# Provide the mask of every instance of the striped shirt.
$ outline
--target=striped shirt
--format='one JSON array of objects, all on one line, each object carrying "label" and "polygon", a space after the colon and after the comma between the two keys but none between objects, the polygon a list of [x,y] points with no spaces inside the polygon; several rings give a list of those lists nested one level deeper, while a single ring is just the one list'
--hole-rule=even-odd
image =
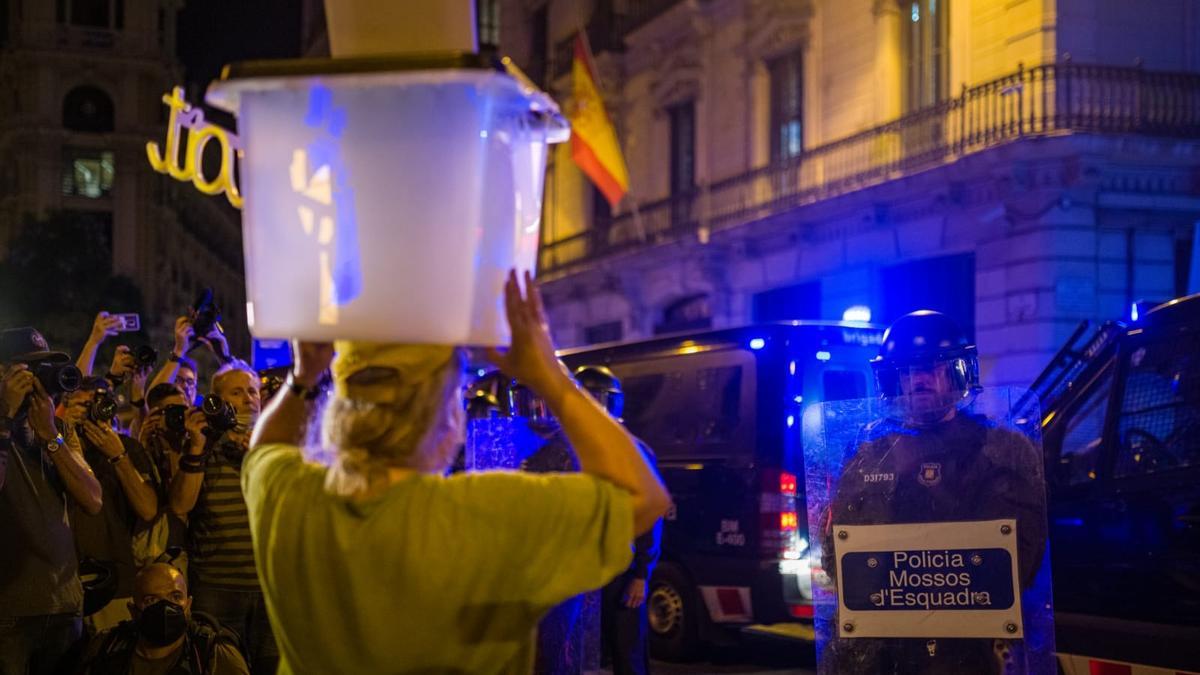
[{"label": "striped shirt", "polygon": [[196,504],[189,517],[191,544],[189,563],[195,582],[205,587],[235,590],[260,590],[254,561],[247,509],[241,487],[240,466],[228,458],[223,447],[218,446],[209,457],[202,486]]}]

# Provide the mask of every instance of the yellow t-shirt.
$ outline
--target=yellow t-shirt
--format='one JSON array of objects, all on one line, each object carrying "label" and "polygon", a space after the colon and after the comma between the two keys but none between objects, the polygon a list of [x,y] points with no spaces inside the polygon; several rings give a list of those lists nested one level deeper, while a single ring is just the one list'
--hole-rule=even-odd
[{"label": "yellow t-shirt", "polygon": [[586,590],[598,588],[630,566],[632,533],[631,499],[626,491],[585,474],[473,473],[444,477],[419,474],[394,485],[387,493],[367,503],[351,503],[324,491],[325,468],[304,462],[296,446],[272,445],[256,449],[245,460],[242,477],[258,571],[281,656],[280,674],[469,673],[527,673],[531,670],[536,623],[549,608]]}]

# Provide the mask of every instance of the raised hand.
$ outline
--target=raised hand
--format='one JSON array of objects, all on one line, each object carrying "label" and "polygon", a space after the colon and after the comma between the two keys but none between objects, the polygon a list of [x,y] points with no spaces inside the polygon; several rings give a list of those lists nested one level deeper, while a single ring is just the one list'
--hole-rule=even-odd
[{"label": "raised hand", "polygon": [[119,328],[124,324],[120,317],[111,315],[105,311],[100,311],[95,318],[88,341],[98,345],[108,337],[116,336]]},{"label": "raised hand", "polygon": [[540,293],[528,271],[524,275],[524,293],[518,281],[516,271],[512,270],[505,285],[505,300],[506,312],[512,335],[511,347],[505,352],[489,348],[487,352],[488,359],[502,371],[529,387],[544,398],[550,397],[560,387],[571,382],[564,366],[557,359]]},{"label": "raised hand", "polygon": [[295,380],[300,384],[306,387],[315,386],[323,374],[329,367],[334,356],[334,351],[332,343],[305,342],[293,339],[292,346],[295,361],[292,367]]}]

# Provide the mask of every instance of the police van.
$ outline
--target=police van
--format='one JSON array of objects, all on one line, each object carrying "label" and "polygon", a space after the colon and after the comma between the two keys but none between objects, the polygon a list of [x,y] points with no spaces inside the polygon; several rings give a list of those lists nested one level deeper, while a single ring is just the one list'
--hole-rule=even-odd
[{"label": "police van", "polygon": [[702,642],[721,642],[739,630],[753,629],[811,640],[813,615],[799,428],[803,406],[813,402],[872,397],[875,384],[868,364],[881,343],[882,329],[867,324],[844,322],[791,322],[661,337],[633,343],[594,346],[560,352],[560,357],[572,370],[585,365],[606,365],[620,378],[625,396],[624,422],[655,451],[662,476],[673,497],[674,508],[665,518],[662,557],[652,577],[648,599],[652,651],[656,657],[679,661],[695,655]]},{"label": "police van", "polygon": [[1200,671],[1200,294],[1132,313],[1129,322],[1111,321],[1095,329],[1082,324],[1031,389],[1042,398],[1043,443],[1046,456],[1057,642],[1060,663],[1066,673],[1139,672],[1139,667],[1151,666],[1178,671]]}]

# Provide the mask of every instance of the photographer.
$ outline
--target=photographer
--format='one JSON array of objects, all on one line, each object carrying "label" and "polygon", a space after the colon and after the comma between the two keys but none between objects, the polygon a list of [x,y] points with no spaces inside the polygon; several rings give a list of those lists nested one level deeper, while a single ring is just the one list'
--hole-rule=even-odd
[{"label": "photographer", "polygon": [[[169,508],[169,486],[178,472],[179,461],[190,444],[192,435],[200,436],[203,444],[203,413],[189,406],[179,386],[163,382],[151,389],[145,398],[149,411],[138,435],[139,443],[146,449],[159,489],[159,511],[150,528],[134,538],[134,561],[140,565],[155,561],[168,550],[180,551],[171,563],[186,573],[187,523]],[[189,412],[194,417],[190,433],[187,423]]]},{"label": "photographer", "polygon": [[[443,476],[462,440],[464,411],[458,399],[465,359],[454,347],[338,342],[336,361],[330,344],[296,343],[296,367],[257,427],[243,476],[258,564],[286,662],[311,673],[371,673],[395,671],[399,663],[408,672],[530,672],[537,622],[545,612],[567,598],[600,587],[630,565],[633,537],[652,528],[670,504],[669,495],[625,429],[575,384],[555,356],[539,294],[527,275],[524,298],[514,272],[506,284],[506,309],[514,340],[507,353],[488,352],[497,367],[523,382],[546,401],[576,450],[582,473],[537,475],[515,472],[483,472]],[[322,431],[325,443],[338,454],[328,469],[305,462],[298,446],[304,436],[308,402],[316,399],[316,385],[331,361],[335,392],[325,409]]]},{"label": "photographer", "polygon": [[0,330],[0,540],[5,551],[0,560],[0,673],[51,673],[56,661],[81,634],[82,589],[77,574],[78,561],[66,507],[73,501],[89,514],[100,513],[102,502],[102,488],[81,454],[67,447],[56,426],[53,401],[42,378],[52,385],[62,385],[66,367],[79,374],[65,353],[50,351],[43,336],[31,327]]},{"label": "photographer", "polygon": [[177,515],[188,515],[190,531],[189,560],[197,609],[212,615],[242,636],[254,672],[272,672],[278,660],[278,652],[272,634],[255,567],[246,507],[242,492],[241,470],[251,428],[259,412],[259,380],[256,373],[238,361],[220,369],[213,377],[210,396],[205,399],[201,410],[190,412],[188,418],[189,446],[179,462],[179,471],[172,479],[170,493],[171,508]]},{"label": "photographer", "polygon": [[78,391],[65,394],[64,435],[69,447],[80,450],[101,484],[103,495],[103,506],[99,514],[93,515],[72,510],[76,544],[81,558],[90,558],[102,562],[114,575],[115,596],[101,609],[87,619],[93,630],[102,630],[129,618],[127,605],[132,593],[132,583],[136,568],[133,556],[133,536],[146,528],[158,512],[159,502],[150,461],[141,445],[136,440],[114,432],[111,422],[117,407],[106,380],[98,377],[86,377]]}]

